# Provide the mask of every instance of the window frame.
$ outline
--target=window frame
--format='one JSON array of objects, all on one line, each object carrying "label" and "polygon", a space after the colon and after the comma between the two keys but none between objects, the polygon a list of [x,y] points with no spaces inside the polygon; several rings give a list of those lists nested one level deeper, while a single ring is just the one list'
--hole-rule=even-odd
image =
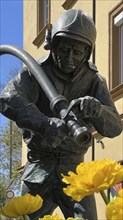
[{"label": "window frame", "polygon": [[[109,12],[109,89],[111,90],[115,90],[115,87],[120,87],[120,78],[119,71],[120,73],[119,59],[120,55],[119,54],[119,48],[117,48],[117,45],[113,43],[116,42],[118,42],[119,45],[119,27],[115,25],[114,24],[114,19],[119,13],[123,11],[123,5],[122,0],[113,10]],[[114,60],[114,50],[115,52],[115,63]],[[117,74],[118,72],[118,76]]]},{"label": "window frame", "polygon": [[[49,23],[50,19],[50,12],[49,5],[50,7],[50,2],[49,0],[42,0],[44,1],[38,0],[37,1],[37,36],[43,28],[44,27],[48,24],[46,23]],[[44,6],[44,2],[45,4],[46,2],[47,1],[48,7],[47,11],[43,9],[45,8],[43,7],[47,7],[46,4]],[[47,15],[45,13],[46,11]],[[41,12],[43,11],[44,13]]]},{"label": "window frame", "polygon": [[[40,11],[40,9],[43,7],[40,7],[44,4],[42,2],[46,0],[40,1],[41,0],[37,0],[37,35],[36,37],[32,43],[39,48],[42,44],[44,42],[46,29],[47,29],[51,21],[51,0],[48,0],[48,13],[47,24],[42,24],[45,22],[41,21],[44,19],[41,19],[42,15]],[[42,26],[42,28],[39,27]],[[40,2],[40,6],[39,4]]]},{"label": "window frame", "polygon": [[119,79],[122,84],[123,82],[123,61],[122,63],[123,59],[123,11],[119,13],[114,19],[114,25],[118,27],[119,27],[119,36],[120,46],[119,51],[120,57],[119,62],[120,68],[120,72],[119,70],[120,74]]}]

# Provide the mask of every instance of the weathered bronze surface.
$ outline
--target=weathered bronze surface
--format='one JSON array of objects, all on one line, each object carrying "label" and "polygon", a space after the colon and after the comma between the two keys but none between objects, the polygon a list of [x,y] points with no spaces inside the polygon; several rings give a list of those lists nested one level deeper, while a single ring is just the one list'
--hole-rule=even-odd
[{"label": "weathered bronze surface", "polygon": [[[66,125],[67,123],[71,125],[66,119],[58,119],[56,112],[51,110],[50,101],[44,91],[39,85],[33,74],[25,66],[18,74],[5,88],[1,94],[0,98],[1,102],[1,113],[7,117],[15,121],[19,127],[23,129],[23,138],[29,150],[28,155],[28,160],[22,178],[24,182],[22,193],[30,193],[34,195],[38,193],[44,200],[43,207],[34,214],[30,215],[31,219],[37,219],[47,214],[51,214],[58,205],[66,218],[71,217],[82,217],[89,220],[96,220],[97,218],[94,196],[88,196],[79,203],[74,201],[65,195],[62,190],[63,186],[61,179],[61,173],[67,174],[69,170],[75,171],[75,166],[84,160],[84,155],[87,151],[90,145],[89,141],[84,143],[84,141],[82,146],[76,143]],[[122,131],[120,118],[107,87],[105,79],[99,73],[95,65],[88,61],[94,47],[96,36],[96,30],[93,21],[87,14],[80,10],[71,9],[65,12],[56,22],[53,26],[51,37],[49,41],[50,54],[38,60],[42,69],[60,95],[65,97],[72,107],[72,118],[74,113],[75,120],[83,127],[87,128],[90,134],[95,129],[102,135],[111,138],[119,135]],[[60,114],[63,116],[63,112]]]}]

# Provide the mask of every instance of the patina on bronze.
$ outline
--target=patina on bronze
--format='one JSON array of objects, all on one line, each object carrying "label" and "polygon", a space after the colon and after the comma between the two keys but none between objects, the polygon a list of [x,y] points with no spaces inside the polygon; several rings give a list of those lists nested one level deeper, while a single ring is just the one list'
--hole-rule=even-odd
[{"label": "patina on bronze", "polygon": [[90,132],[88,130],[85,126],[81,127],[77,122],[77,119],[74,113],[71,111],[74,105],[74,102],[71,107],[71,103],[68,107],[68,102],[64,96],[59,94],[56,88],[55,88],[50,80],[41,67],[34,59],[34,58],[25,51],[14,46],[8,45],[1,45],[0,48],[0,55],[9,54],[15,55],[15,56],[19,58],[26,64],[28,68],[34,76],[41,87],[45,93],[48,98],[50,102],[50,107],[52,111],[57,114],[57,116],[64,120],[70,131],[73,135],[74,141],[78,143],[77,144],[81,146],[85,143],[88,142],[86,143],[90,142],[91,136]]},{"label": "patina on bronze", "polygon": [[[63,213],[65,218],[72,217],[78,217],[90,220],[97,220],[97,217],[95,201],[93,196],[88,196],[78,203],[67,196],[63,192],[63,184],[61,180],[61,173],[67,174],[69,170],[75,171],[77,165],[84,160],[84,155],[90,146],[90,142],[84,142],[82,146],[76,143],[73,138],[66,125],[66,120],[63,120],[67,115],[76,117],[77,123],[81,126],[87,128],[90,134],[95,129],[102,135],[111,138],[118,136],[122,130],[120,117],[115,107],[107,87],[105,79],[98,72],[97,68],[89,60],[92,51],[94,47],[96,36],[96,29],[91,17],[81,10],[71,9],[62,14],[53,26],[50,34],[47,40],[49,45],[50,51],[49,55],[38,60],[40,66],[44,73],[58,93],[63,97],[68,101],[66,110],[62,112],[62,119],[59,119],[55,111],[53,111],[48,97],[31,72],[27,67],[23,68],[18,74],[5,88],[1,94],[0,98],[1,102],[1,111],[3,115],[16,121],[17,125],[23,129],[23,138],[29,150],[28,155],[28,160],[22,178],[24,182],[23,187],[22,194],[29,192],[34,195],[37,194],[41,195],[44,201],[41,209],[30,215],[30,219],[37,219],[47,214],[51,214],[58,205]],[[70,125],[71,128],[71,121],[68,119]],[[65,100],[63,99],[63,104]]]}]

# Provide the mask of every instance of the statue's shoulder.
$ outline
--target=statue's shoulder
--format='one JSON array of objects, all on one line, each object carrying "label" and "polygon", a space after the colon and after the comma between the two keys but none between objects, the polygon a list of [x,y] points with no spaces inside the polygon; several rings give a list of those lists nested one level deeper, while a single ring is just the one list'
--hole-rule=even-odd
[{"label": "statue's shoulder", "polygon": [[89,69],[94,70],[92,71],[98,72],[98,69],[97,68],[92,62],[88,61],[88,65]]},{"label": "statue's shoulder", "polygon": [[[91,69],[92,74],[95,78],[96,79],[101,82],[104,83],[102,82],[106,81],[105,77],[100,74],[97,68],[94,64],[89,61],[88,62],[88,67],[90,71]],[[95,74],[92,73],[95,72]]]}]

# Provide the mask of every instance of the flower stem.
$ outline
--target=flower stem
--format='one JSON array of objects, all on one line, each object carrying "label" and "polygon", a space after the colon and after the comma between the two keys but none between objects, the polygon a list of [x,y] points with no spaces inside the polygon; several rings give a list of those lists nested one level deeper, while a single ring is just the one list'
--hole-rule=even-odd
[{"label": "flower stem", "polygon": [[100,193],[106,205],[110,202],[109,201],[103,189],[102,191],[101,189]]},{"label": "flower stem", "polygon": [[25,215],[23,215],[23,219],[26,220],[30,220],[29,216]]}]

